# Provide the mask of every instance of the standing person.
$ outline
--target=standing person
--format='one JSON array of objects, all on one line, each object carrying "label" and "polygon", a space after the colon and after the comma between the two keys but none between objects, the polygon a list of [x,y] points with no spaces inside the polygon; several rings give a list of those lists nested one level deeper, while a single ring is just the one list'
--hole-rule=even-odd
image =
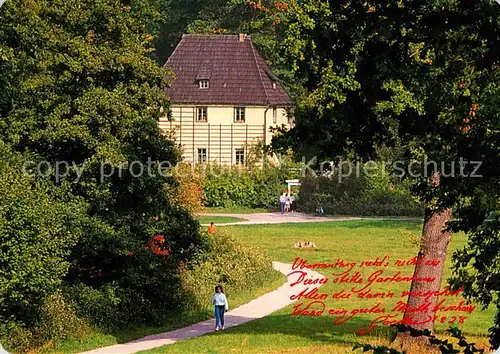
[{"label": "standing person", "polygon": [[317,203],[316,212],[319,217],[324,216],[324,210],[322,206],[318,201]]},{"label": "standing person", "polygon": [[216,231],[216,229],[214,225],[214,222],[211,222],[209,227],[208,228],[208,234],[214,234]]},{"label": "standing person", "polygon": [[292,191],[291,193],[290,191],[290,198],[291,212],[293,213],[295,211],[296,207],[295,198]]},{"label": "standing person", "polygon": [[286,199],[286,194],[284,193],[280,196],[279,200],[280,204],[280,208],[281,214],[284,214]]},{"label": "standing person", "polygon": [[219,285],[215,287],[215,294],[213,298],[213,304],[215,308],[216,327],[215,330],[218,331],[220,327],[220,329],[224,330],[224,313],[228,311],[228,302],[226,297],[221,286]]},{"label": "standing person", "polygon": [[286,195],[285,206],[285,211],[288,212],[290,211],[291,204],[290,195],[288,194]]}]

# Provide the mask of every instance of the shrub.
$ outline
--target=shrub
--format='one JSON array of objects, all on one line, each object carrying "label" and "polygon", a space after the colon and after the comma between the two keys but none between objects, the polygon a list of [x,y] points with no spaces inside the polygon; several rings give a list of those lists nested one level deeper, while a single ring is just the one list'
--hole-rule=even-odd
[{"label": "shrub", "polygon": [[[168,69],[159,67],[152,58],[147,23],[159,14],[152,8],[137,7],[127,12],[120,1],[52,1],[34,9],[32,2],[9,2],[2,7],[1,28],[17,28],[0,32],[3,53],[17,53],[1,61],[2,71],[11,73],[7,80],[0,79],[2,140],[8,142],[13,150],[35,155],[33,167],[40,160],[63,169],[47,168],[44,181],[39,182],[20,173],[22,165],[0,171],[0,323],[7,330],[19,325],[33,331],[40,320],[40,307],[46,298],[60,289],[63,278],[70,285],[84,284],[98,290],[111,286],[120,300],[119,309],[131,323],[158,321],[166,312],[179,306],[179,300],[172,301],[179,290],[178,263],[189,259],[200,246],[199,224],[165,191],[165,185],[174,182],[157,168],[160,160],[175,164],[181,157],[174,141],[166,139],[157,122],[171,106],[164,90],[170,78]],[[153,254],[147,247],[151,238],[158,234],[165,236],[169,251],[167,256]],[[45,81],[43,85],[32,85],[33,67]],[[60,48],[67,48],[69,42],[77,47],[62,58],[59,54]],[[116,59],[127,57],[127,63],[116,65]],[[72,165],[67,168],[58,164],[65,161]],[[99,61],[88,61],[98,53]],[[50,41],[45,40],[47,32],[52,34]],[[107,80],[94,80],[105,75]],[[24,15],[34,11],[34,17]]]},{"label": "shrub", "polygon": [[354,173],[347,177],[339,178],[338,169],[329,177],[309,177],[303,180],[299,195],[301,208],[310,212],[314,212],[318,202],[322,205],[326,213],[340,215],[379,216],[423,216],[423,210],[420,204],[414,200],[406,183],[390,179],[388,173],[379,168],[370,176],[361,175],[357,176]]},{"label": "shrub", "polygon": [[33,348],[43,346],[47,341],[51,340],[71,338],[80,338],[89,332],[90,328],[87,322],[78,317],[74,310],[61,294],[55,293],[45,298],[38,310],[37,323],[30,326],[29,328],[22,324],[18,323],[13,323],[9,329],[3,335],[5,344],[8,350],[17,353],[23,353],[28,352]]},{"label": "shrub", "polygon": [[263,165],[253,164],[248,167],[236,166],[228,167],[224,167],[216,165],[206,165],[205,176],[204,190],[206,198],[206,205],[210,207],[231,207],[268,208],[277,208],[279,196],[286,187],[285,180],[298,177],[300,171],[299,164],[292,163],[290,159],[286,157],[280,157],[279,161],[272,163],[268,163]]},{"label": "shrub", "polygon": [[27,352],[32,348],[40,345],[41,343],[37,341],[32,331],[26,328],[20,324],[13,324],[9,330],[8,329],[8,334],[3,334],[2,343],[4,343],[6,348],[5,349],[12,353],[23,353]]},{"label": "shrub", "polygon": [[115,293],[114,289],[110,286],[105,286],[100,289],[95,289],[84,284],[76,284],[78,285],[66,286],[64,290],[65,294],[76,310],[79,317],[87,319],[93,326],[103,329],[113,329],[119,324],[125,324],[128,323],[121,318],[119,305],[121,300]]},{"label": "shrub", "polygon": [[206,198],[203,188],[204,182],[204,175],[200,165],[195,169],[190,165],[179,163],[173,170],[173,174],[176,180],[177,184],[176,186],[167,186],[167,189],[171,197],[172,202],[176,203],[191,213],[194,213],[202,211],[204,207]]},{"label": "shrub", "polygon": [[271,278],[274,274],[271,260],[260,250],[242,246],[230,234],[219,232],[212,239],[210,249],[207,253],[200,255],[198,260],[188,263],[182,268],[181,277],[186,301],[185,306],[187,310],[195,311],[212,308],[211,301],[215,286],[219,284],[223,286],[225,293],[229,294],[251,288]]},{"label": "shrub", "polygon": [[0,167],[0,253],[0,335],[12,338],[18,338],[19,348],[23,348],[33,341],[26,331],[38,327],[44,313],[44,302],[57,292],[70,265],[67,259],[72,247],[76,244],[79,234],[76,224],[82,217],[84,210],[83,204],[76,202],[60,202],[56,192],[49,184],[38,181],[26,174],[19,173],[23,161],[19,155],[11,154],[0,142],[0,152],[4,160]]},{"label": "shrub", "polygon": [[74,309],[61,294],[52,294],[46,298],[42,305],[40,312],[40,334],[44,340],[72,338],[81,337],[89,328],[87,322],[78,317]]}]

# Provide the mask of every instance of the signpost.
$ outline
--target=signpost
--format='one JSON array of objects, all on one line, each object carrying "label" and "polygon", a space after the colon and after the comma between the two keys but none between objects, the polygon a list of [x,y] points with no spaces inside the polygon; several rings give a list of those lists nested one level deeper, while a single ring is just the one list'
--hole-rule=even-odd
[{"label": "signpost", "polygon": [[[9,354],[2,346],[0,342],[0,354]],[[3,0],[0,0],[1,1]]]}]

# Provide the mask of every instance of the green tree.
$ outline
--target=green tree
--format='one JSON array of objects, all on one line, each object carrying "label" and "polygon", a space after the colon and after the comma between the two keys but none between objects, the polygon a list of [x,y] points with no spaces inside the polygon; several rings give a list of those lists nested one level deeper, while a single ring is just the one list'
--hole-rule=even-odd
[{"label": "green tree", "polygon": [[0,308],[0,336],[21,321],[28,326],[36,325],[39,318],[38,308],[47,296],[57,291],[60,287],[63,276],[67,274],[70,264],[67,259],[72,249],[78,241],[80,229],[78,225],[85,213],[85,205],[76,199],[70,203],[61,201],[60,194],[49,182],[37,180],[34,176],[19,173],[24,161],[20,154],[13,154],[5,144],[0,141],[0,151],[2,158],[0,165]]},{"label": "green tree", "polygon": [[182,1],[174,0],[151,0],[159,3],[159,9],[163,15],[164,19],[157,24],[157,31],[155,31],[155,37],[156,57],[161,64],[164,64],[179,42],[183,34],[187,33],[188,27],[195,20],[201,6],[205,4],[206,0],[186,0]]},{"label": "green tree", "polygon": [[[412,181],[414,192],[426,207],[419,257],[439,259],[441,266],[432,268],[416,265],[415,273],[437,278],[433,283],[412,282],[412,290],[436,290],[439,286],[451,233],[448,228],[452,209],[458,221],[452,230],[469,231],[483,222],[487,212],[496,208],[495,204],[481,201],[488,189],[489,198],[498,198],[498,159],[500,155],[497,104],[499,34],[500,30],[499,16],[500,8],[494,1],[469,2],[433,1],[424,4],[416,1],[350,1],[344,2],[304,0],[295,2],[290,9],[287,37],[282,46],[290,65],[308,92],[299,101],[296,126],[287,136],[288,141],[307,153],[330,159],[342,154],[354,154],[362,159],[374,158],[379,145],[401,145],[405,150],[405,166],[414,161],[424,161],[415,177],[406,174]],[[460,161],[482,161],[481,178],[471,178],[474,166],[469,163],[459,169]],[[411,315],[407,312],[405,319],[424,323],[428,313]],[[410,296],[407,304],[412,308],[419,305],[424,299]],[[433,321],[413,327],[433,330]],[[425,166],[425,159],[438,162],[438,166]],[[454,166],[456,173],[449,173]]]},{"label": "green tree", "polygon": [[[83,198],[88,211],[80,230],[83,235],[72,250],[69,260],[71,265],[65,280],[72,284],[83,283],[96,288],[112,285],[120,298],[123,311],[130,314],[128,321],[152,321],[180,304],[175,294],[178,286],[178,264],[193,255],[203,241],[198,229],[198,223],[182,208],[169,200],[165,184],[176,184],[165,171],[158,169],[158,163],[167,161],[174,166],[179,159],[179,152],[173,142],[165,138],[158,126],[158,120],[169,108],[169,101],[163,91],[170,74],[153,59],[152,37],[146,28],[160,18],[154,9],[138,3],[132,10],[129,2],[114,0],[86,0],[77,2],[58,0],[21,0],[6,3],[0,10],[0,121],[2,139],[16,151],[32,155],[34,163],[29,165],[38,175],[43,174],[59,188],[68,187],[64,198]],[[154,254],[149,246],[152,236],[164,235],[166,247],[163,254]],[[36,172],[38,162],[45,162],[45,169]]]}]

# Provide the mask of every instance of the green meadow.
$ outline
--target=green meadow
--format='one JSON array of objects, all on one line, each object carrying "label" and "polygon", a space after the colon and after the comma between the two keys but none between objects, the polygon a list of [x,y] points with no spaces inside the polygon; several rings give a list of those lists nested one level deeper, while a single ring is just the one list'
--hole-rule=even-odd
[{"label": "green meadow", "polygon": [[[333,283],[331,276],[329,281],[318,289],[318,293],[329,295],[324,302],[326,309],[322,316],[291,316],[294,304],[267,317],[220,332],[210,334],[153,350],[146,353],[343,353],[350,352],[354,345],[360,343],[389,345],[394,332],[386,326],[380,326],[363,336],[356,334],[359,328],[368,328],[377,314],[360,314],[340,325],[334,325],[334,316],[327,315],[328,309],[351,309],[369,308],[379,303],[387,309],[391,309],[400,301],[406,301],[406,297],[400,297],[403,292],[409,290],[410,282],[372,283],[371,293],[395,292],[395,296],[391,298],[360,299],[353,295],[350,299],[333,299],[331,294],[349,290],[354,285]],[[384,269],[384,276],[391,276],[400,271],[402,276],[412,277],[414,266],[395,266],[395,260],[409,260],[416,256],[418,249],[416,242],[421,231],[421,221],[350,221],[342,222],[264,225],[229,226],[224,228],[246,245],[265,249],[273,260],[291,263],[299,256],[311,263],[334,263],[338,260],[356,263],[355,271],[359,271],[364,280],[376,270]],[[482,310],[478,307],[471,314],[460,312],[438,312],[439,318],[436,322],[436,328],[439,335],[446,337],[443,332],[452,325],[448,322],[456,316],[455,322],[468,339],[485,347],[487,343],[487,333],[494,315],[493,309]],[[451,256],[453,251],[464,246],[467,238],[462,234],[454,234],[445,266],[442,288],[446,287],[446,279],[451,276]],[[382,259],[387,256],[388,267],[358,267],[364,261]],[[299,241],[311,241],[317,245],[317,249],[296,249],[292,246]],[[317,269],[321,274],[328,276],[339,269]],[[447,297],[447,304],[454,305],[460,300],[456,297]],[[462,323],[458,323],[459,315],[468,317]],[[439,323],[443,314],[447,318],[444,324]]]}]

